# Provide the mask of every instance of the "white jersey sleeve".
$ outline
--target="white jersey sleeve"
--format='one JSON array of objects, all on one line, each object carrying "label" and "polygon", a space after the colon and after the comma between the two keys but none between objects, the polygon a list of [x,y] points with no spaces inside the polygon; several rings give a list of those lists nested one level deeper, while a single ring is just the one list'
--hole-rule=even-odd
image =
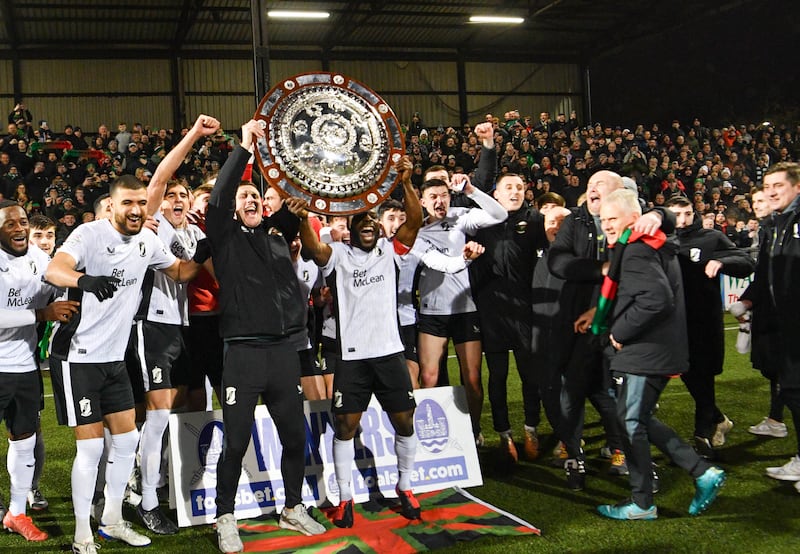
[{"label": "white jersey sleeve", "polygon": [[466,234],[473,234],[479,229],[489,227],[503,222],[507,219],[508,215],[505,209],[494,198],[476,188],[468,197],[479,205],[480,209],[471,209],[458,218],[457,226]]},{"label": "white jersey sleeve", "polygon": [[27,253],[21,256],[12,256],[0,250],[0,293],[2,300],[0,307],[0,372],[9,373],[29,372],[36,370],[35,352],[37,340],[35,310],[44,308],[57,289],[43,279],[50,258],[34,245],[30,244]]}]

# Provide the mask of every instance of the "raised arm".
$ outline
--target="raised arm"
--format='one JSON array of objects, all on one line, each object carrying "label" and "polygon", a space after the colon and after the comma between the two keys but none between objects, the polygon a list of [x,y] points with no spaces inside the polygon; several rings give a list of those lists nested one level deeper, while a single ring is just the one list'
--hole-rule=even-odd
[{"label": "raised arm", "polygon": [[234,199],[244,170],[250,157],[255,139],[265,136],[265,131],[259,126],[257,121],[251,120],[242,126],[242,140],[240,144],[234,147],[228,159],[221,169],[209,200],[210,205],[223,210],[234,211]]},{"label": "raised arm", "polygon": [[474,184],[483,192],[489,193],[494,185],[497,173],[497,157],[495,149],[493,128],[491,123],[485,122],[477,125],[474,130],[478,138],[481,142],[481,149],[479,161],[474,176]]},{"label": "raised arm", "polygon": [[308,204],[303,200],[296,197],[290,197],[285,200],[284,205],[288,210],[300,219],[300,225],[299,232],[303,248],[313,258],[315,263],[321,267],[325,266],[328,262],[332,254],[332,249],[328,244],[322,243],[309,223],[308,218]]},{"label": "raised arm", "polygon": [[200,114],[192,127],[177,145],[176,144],[158,165],[147,187],[147,215],[152,216],[158,211],[165,192],[167,183],[172,177],[197,141],[206,136],[212,135],[220,128],[220,122],[212,117]]},{"label": "raised arm", "polygon": [[399,228],[394,239],[404,245],[410,248],[414,245],[418,232],[422,225],[423,219],[422,207],[418,196],[413,188],[411,180],[411,174],[413,166],[411,159],[407,156],[403,156],[396,164],[397,171],[400,175],[404,193],[404,204],[406,215],[406,220]]}]

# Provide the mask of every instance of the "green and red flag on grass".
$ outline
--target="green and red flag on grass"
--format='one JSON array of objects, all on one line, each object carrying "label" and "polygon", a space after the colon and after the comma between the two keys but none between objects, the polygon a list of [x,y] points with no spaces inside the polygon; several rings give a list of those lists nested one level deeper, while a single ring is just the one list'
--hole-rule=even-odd
[{"label": "green and red flag on grass", "polygon": [[475,540],[485,536],[537,536],[542,533],[535,526],[480,500],[458,487],[417,495],[422,511],[421,520],[409,521],[399,514],[399,503],[394,499],[379,499],[356,505],[354,511],[354,526],[350,528],[337,528],[330,522],[334,509],[323,509],[324,517],[316,510],[312,513],[329,529],[325,534],[311,537],[280,529],[274,516],[264,516],[269,519],[244,520],[239,523],[240,533],[246,552],[274,552],[278,553],[301,552],[332,553],[340,552],[408,554],[433,550]]}]

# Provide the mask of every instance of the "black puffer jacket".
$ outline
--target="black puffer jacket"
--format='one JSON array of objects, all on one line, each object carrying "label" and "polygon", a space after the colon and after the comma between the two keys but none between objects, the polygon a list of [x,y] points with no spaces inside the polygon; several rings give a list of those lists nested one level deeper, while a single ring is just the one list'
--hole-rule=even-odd
[{"label": "black puffer jacket", "polygon": [[609,323],[609,331],[614,340],[622,344],[622,349],[616,352],[610,345],[607,349],[611,370],[639,375],[671,375],[685,372],[688,368],[688,347],[684,298],[680,268],[676,257],[678,250],[677,242],[673,236],[658,250],[641,242],[629,243],[623,250],[617,297],[613,307]]}]

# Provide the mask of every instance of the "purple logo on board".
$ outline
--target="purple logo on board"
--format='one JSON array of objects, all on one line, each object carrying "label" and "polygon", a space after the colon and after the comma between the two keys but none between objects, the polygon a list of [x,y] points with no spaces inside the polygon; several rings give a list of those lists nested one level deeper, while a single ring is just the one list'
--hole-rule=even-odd
[{"label": "purple logo on board", "polygon": [[414,416],[415,431],[417,435],[419,443],[427,450],[432,453],[438,453],[442,451],[448,442],[449,436],[449,427],[446,415],[444,410],[436,401],[429,399],[425,399],[419,403]]}]

